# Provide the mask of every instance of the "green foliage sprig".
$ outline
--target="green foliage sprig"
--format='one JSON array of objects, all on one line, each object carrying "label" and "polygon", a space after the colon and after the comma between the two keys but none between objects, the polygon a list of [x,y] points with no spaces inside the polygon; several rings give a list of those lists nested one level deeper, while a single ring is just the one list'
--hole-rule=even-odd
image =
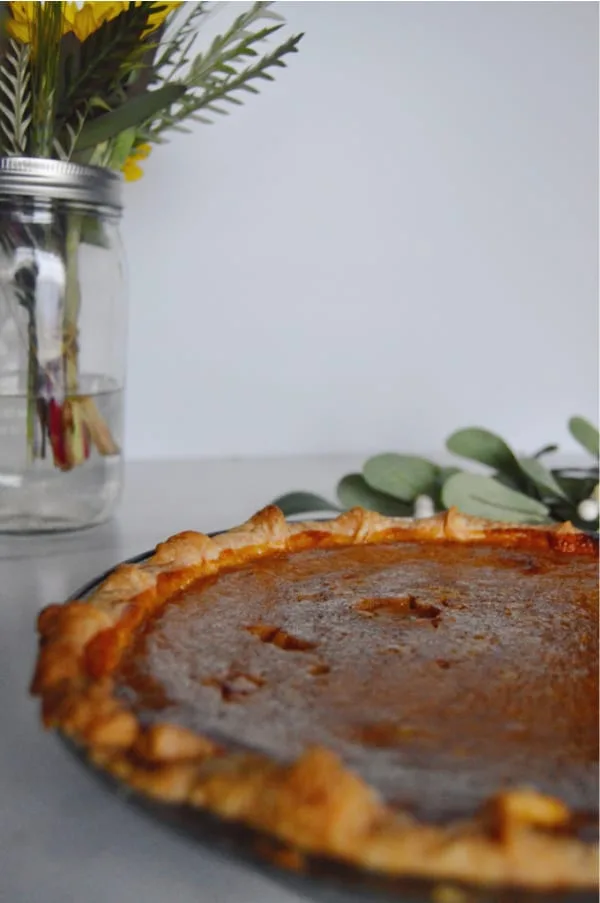
[{"label": "green foliage sprig", "polygon": [[483,428],[460,429],[447,438],[446,447],[451,453],[486,466],[492,473],[475,473],[455,467],[442,467],[431,461],[419,457],[394,453],[380,454],[367,459],[361,472],[344,476],[337,485],[337,503],[309,492],[291,492],[274,501],[287,516],[320,511],[341,511],[358,505],[389,516],[414,516],[419,498],[427,497],[434,512],[455,506],[464,513],[499,521],[536,524],[570,521],[581,529],[598,530],[599,433],[595,427],[583,418],[574,416],[569,422],[570,433],[594,460],[588,467],[566,468],[550,468],[541,460],[558,451],[557,445],[547,445],[531,456],[518,456],[502,438]]},{"label": "green foliage sprig", "polygon": [[11,40],[8,45],[7,52],[0,66],[0,134],[4,135],[4,146],[0,148],[0,152],[10,155],[21,155],[26,152],[28,131],[31,120],[31,80],[29,68],[29,47]]},{"label": "green foliage sprig", "polygon": [[[257,2],[246,12],[241,14],[224,34],[216,37],[206,52],[197,54],[190,63],[185,78],[186,91],[150,125],[140,131],[141,138],[162,144],[164,133],[170,130],[187,131],[183,123],[189,120],[210,124],[215,120],[208,114],[226,115],[229,111],[221,103],[239,106],[243,104],[241,93],[259,94],[259,90],[254,83],[258,80],[273,81],[272,69],[286,67],[284,57],[296,51],[302,35],[296,35],[289,38],[271,52],[260,57],[256,47],[278,32],[283,26],[283,19],[271,10],[269,2]],[[174,72],[179,72],[193,45],[193,36],[188,36],[182,54],[183,60],[174,65]],[[263,19],[277,20],[278,24],[252,31],[251,27]],[[187,26],[185,21],[182,26],[185,35]],[[249,65],[245,65],[250,60],[255,60]],[[157,70],[160,78],[161,67]]]}]

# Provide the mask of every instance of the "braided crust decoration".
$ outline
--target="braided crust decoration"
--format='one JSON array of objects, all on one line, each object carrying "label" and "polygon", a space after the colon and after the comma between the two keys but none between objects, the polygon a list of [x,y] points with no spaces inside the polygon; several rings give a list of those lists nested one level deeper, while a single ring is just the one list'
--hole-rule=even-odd
[{"label": "braided crust decoration", "polygon": [[270,505],[241,526],[213,538],[197,532],[183,532],[158,545],[152,557],[137,565],[120,565],[87,600],[46,607],[39,615],[40,648],[31,692],[41,697],[44,725],[59,729],[84,749],[91,762],[143,794],[171,803],[184,803],[262,831],[301,852],[330,857],[380,873],[498,885],[518,885],[541,889],[598,885],[598,847],[561,830],[570,824],[571,813],[561,801],[526,788],[496,794],[472,819],[441,826],[423,823],[382,801],[375,790],[347,768],[335,754],[324,748],[309,748],[296,760],[284,765],[260,754],[233,752],[190,730],[165,722],[142,728],[133,712],[114,696],[113,674],[123,652],[141,624],[181,590],[198,579],[276,553],[387,541],[458,542],[596,555],[596,541],[568,523],[550,527],[514,526],[467,517],[453,509],[425,520],[389,518],[356,507],[331,521],[288,523],[279,509]]}]

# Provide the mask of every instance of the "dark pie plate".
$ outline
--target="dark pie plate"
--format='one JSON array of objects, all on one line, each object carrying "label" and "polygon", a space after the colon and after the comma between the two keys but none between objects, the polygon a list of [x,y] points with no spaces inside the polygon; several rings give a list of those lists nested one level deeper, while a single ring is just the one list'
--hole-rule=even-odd
[{"label": "dark pie plate", "polygon": [[[193,843],[198,843],[219,855],[242,863],[299,895],[319,903],[434,903],[551,903],[596,903],[599,894],[595,890],[540,893],[513,888],[479,888],[450,881],[429,881],[390,877],[368,872],[334,860],[301,854],[257,831],[188,806],[163,803],[139,794],[89,761],[84,750],[67,737],[59,733],[62,743],[105,787],[123,802],[173,830]],[[85,598],[111,573],[112,569],[87,583],[71,596],[69,600]],[[152,551],[130,558],[127,563],[140,562],[152,555]]]}]

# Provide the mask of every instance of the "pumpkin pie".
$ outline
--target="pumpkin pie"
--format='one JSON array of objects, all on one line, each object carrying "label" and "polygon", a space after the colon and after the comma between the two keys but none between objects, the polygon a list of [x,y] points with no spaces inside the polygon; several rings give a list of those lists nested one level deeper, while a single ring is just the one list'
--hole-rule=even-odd
[{"label": "pumpkin pie", "polygon": [[205,810],[257,829],[301,852],[338,860],[375,873],[538,889],[595,887],[598,883],[598,600],[597,542],[569,525],[530,527],[491,523],[450,511],[424,520],[389,518],[356,508],[331,521],[288,523],[277,508],[269,506],[243,525],[214,537],[187,531],[165,541],[144,563],[119,566],[88,599],[47,607],[39,616],[40,649],[32,691],[41,697],[44,723],[71,737],[94,763],[144,795]]}]

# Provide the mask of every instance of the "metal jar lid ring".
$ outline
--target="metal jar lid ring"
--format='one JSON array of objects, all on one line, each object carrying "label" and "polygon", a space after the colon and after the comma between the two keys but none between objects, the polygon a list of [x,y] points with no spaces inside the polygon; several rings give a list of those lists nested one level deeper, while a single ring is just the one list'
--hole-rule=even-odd
[{"label": "metal jar lid ring", "polygon": [[105,168],[34,157],[0,157],[0,196],[23,196],[61,200],[110,207],[116,210],[122,210],[122,179],[119,174]]}]

